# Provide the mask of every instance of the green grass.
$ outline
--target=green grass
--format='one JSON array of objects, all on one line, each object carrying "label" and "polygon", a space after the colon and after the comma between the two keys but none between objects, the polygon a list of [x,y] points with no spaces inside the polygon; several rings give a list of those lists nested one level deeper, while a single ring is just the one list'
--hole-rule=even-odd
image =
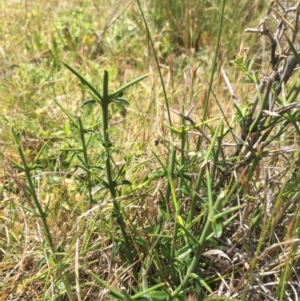
[{"label": "green grass", "polygon": [[[300,81],[294,75],[277,96],[275,92],[278,83],[269,63],[270,41],[264,36],[242,32],[246,28],[256,28],[269,7],[261,1],[202,1],[200,6],[197,1],[138,1],[67,2],[51,0],[34,3],[6,1],[0,3],[1,13],[0,78],[0,165],[0,221],[0,300],[271,300],[293,300],[299,285],[299,131],[299,106],[296,100],[300,90]],[[259,85],[267,74],[272,88],[258,91]],[[281,69],[285,56],[276,67]],[[285,32],[291,38],[291,28]],[[297,57],[292,45],[291,52]],[[280,10],[274,3],[273,9]]]}]

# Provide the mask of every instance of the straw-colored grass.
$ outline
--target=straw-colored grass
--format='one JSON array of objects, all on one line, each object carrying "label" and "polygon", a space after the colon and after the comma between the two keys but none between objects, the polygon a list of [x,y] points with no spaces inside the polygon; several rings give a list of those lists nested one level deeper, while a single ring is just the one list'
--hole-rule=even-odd
[{"label": "straw-colored grass", "polygon": [[[0,300],[254,300],[296,300],[299,289],[299,113],[297,67],[299,61],[295,25],[296,11],[283,11],[277,0],[269,7],[261,1],[202,1],[201,5],[196,1],[13,1],[3,0],[0,4],[0,104],[0,222]],[[283,73],[287,61],[294,61],[290,74]],[[276,52],[272,56],[270,35],[275,38]],[[277,27],[281,19],[286,29],[282,35]],[[143,75],[129,87],[124,86]],[[268,19],[261,23],[269,10]]]}]

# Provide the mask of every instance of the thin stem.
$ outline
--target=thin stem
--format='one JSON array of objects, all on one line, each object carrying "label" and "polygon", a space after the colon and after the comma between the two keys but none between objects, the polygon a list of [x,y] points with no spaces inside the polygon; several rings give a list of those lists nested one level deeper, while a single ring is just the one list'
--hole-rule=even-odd
[{"label": "thin stem", "polygon": [[89,162],[87,152],[87,148],[84,135],[84,129],[82,123],[81,118],[78,118],[79,130],[82,146],[83,155],[84,159],[84,163],[86,168],[87,174],[88,189],[89,195],[89,199],[91,205],[93,202],[92,193],[91,174],[89,166]]},{"label": "thin stem", "polygon": [[111,167],[110,154],[110,147],[109,134],[108,129],[109,131],[108,118],[108,109],[110,98],[109,100],[108,89],[108,73],[105,69],[104,73],[103,82],[103,89],[102,102],[101,104],[102,108],[103,136],[103,141],[106,153],[105,163],[107,179],[109,187],[110,193],[114,199],[117,195],[115,187],[115,184],[113,180]]},{"label": "thin stem", "polygon": [[[156,64],[158,69],[160,79],[163,91],[165,101],[167,110],[169,125],[172,126],[171,116],[170,114],[169,103],[163,78],[160,68],[160,67],[157,55],[155,49],[153,41],[151,37],[150,31],[148,26],[142,9],[139,0],[137,0],[137,3],[139,7],[143,21],[145,25],[147,33],[155,59]],[[171,133],[172,135],[172,132]]]}]

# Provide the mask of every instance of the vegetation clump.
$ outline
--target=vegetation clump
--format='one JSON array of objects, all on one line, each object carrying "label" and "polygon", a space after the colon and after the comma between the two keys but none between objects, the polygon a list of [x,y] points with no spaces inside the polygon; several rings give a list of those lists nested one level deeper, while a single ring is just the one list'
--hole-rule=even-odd
[{"label": "vegetation clump", "polygon": [[18,4],[10,1],[0,3],[2,25],[0,31],[4,41],[0,48],[1,71],[0,98],[2,103],[0,125],[1,202],[0,263],[0,300],[284,300],[296,300],[300,282],[299,157],[300,80],[296,76],[300,63],[298,33],[300,5],[274,1],[267,7],[260,1],[204,1],[200,7],[196,1],[129,1],[67,2],[52,0]]}]

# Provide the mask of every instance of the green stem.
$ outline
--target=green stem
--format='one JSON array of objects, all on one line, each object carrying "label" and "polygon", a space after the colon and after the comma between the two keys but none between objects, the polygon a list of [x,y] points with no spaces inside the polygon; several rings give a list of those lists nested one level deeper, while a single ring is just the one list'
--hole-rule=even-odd
[{"label": "green stem", "polygon": [[105,149],[106,155],[105,162],[107,179],[109,187],[110,193],[114,199],[117,195],[115,187],[115,184],[113,180],[111,168],[110,153],[110,145],[109,136],[108,129],[109,131],[108,118],[108,108],[110,100],[109,98],[108,91],[108,73],[105,69],[104,73],[103,82],[103,98],[101,103],[102,109],[103,134],[103,141]]},{"label": "green stem", "polygon": [[[117,222],[120,227],[121,232],[124,240],[125,246],[125,250],[126,256],[130,264],[132,266],[134,261],[131,250],[132,251],[131,247],[129,243],[130,239],[125,229],[126,225],[123,219],[123,215],[121,210],[120,205],[116,199],[117,195],[116,183],[113,179],[112,173],[110,153],[109,127],[108,116],[109,114],[108,109],[110,102],[110,97],[108,93],[108,72],[104,69],[103,84],[103,92],[101,104],[102,108],[103,135],[103,141],[105,149],[106,155],[105,161],[107,180],[110,192],[112,196],[116,215]],[[134,265],[132,270],[134,277],[137,281],[138,277],[138,273]]]},{"label": "green stem", "polygon": [[207,220],[200,238],[198,247],[196,248],[195,252],[195,256],[194,256],[190,265],[187,270],[186,274],[180,284],[172,294],[173,298],[179,294],[180,292],[184,290],[189,282],[191,273],[193,273],[198,264],[199,261],[202,255],[206,245],[205,243],[208,236],[211,231],[211,222],[207,217]]},{"label": "green stem", "polygon": [[[57,257],[55,248],[47,221],[47,214],[42,208],[35,190],[35,186],[33,180],[32,181],[31,169],[28,165],[25,158],[24,153],[21,147],[22,146],[18,146],[18,151],[23,164],[23,168],[28,182],[28,189],[33,199],[38,212],[38,215],[42,221],[45,235],[46,235],[46,239],[50,247],[51,252],[53,255],[53,259],[57,268],[57,272],[60,278],[64,284],[69,298],[72,301],[76,300],[74,296],[71,288],[68,281],[63,273],[62,269],[60,265],[60,261]],[[13,131],[15,138],[16,136],[14,129]]]},{"label": "green stem", "polygon": [[[143,12],[141,5],[139,0],[137,0],[137,5],[138,3],[139,8],[143,21],[144,22],[147,33],[155,59],[155,60],[157,67],[163,91],[165,101],[166,105],[167,113],[168,117],[169,125],[172,126],[171,116],[170,114],[169,103],[165,86],[163,79],[162,73],[160,67],[159,61],[156,53],[153,41],[151,36],[150,31]],[[171,134],[172,136],[172,131]]]},{"label": "green stem", "polygon": [[88,185],[89,199],[91,205],[93,203],[92,194],[92,193],[91,174],[89,166],[89,162],[87,152],[87,148],[84,135],[84,129],[82,123],[81,118],[78,118],[79,129],[82,146],[83,155],[84,159],[84,163],[87,171],[87,179]]},{"label": "green stem", "polygon": [[215,54],[213,62],[211,77],[210,79],[209,86],[205,101],[203,112],[202,120],[206,120],[207,116],[208,106],[214,78],[215,72],[217,66],[217,62],[219,51],[220,43],[221,39],[223,22],[224,16],[225,4],[226,0],[223,0],[222,2],[221,15],[219,25],[218,37],[216,47]]},{"label": "green stem", "polygon": [[36,193],[34,184],[32,180],[31,171],[31,170],[26,161],[23,151],[19,145],[18,150],[18,151],[22,161],[25,173],[29,188],[30,193],[34,201],[36,207],[39,214],[38,216],[41,218],[48,243],[52,251],[54,252],[55,248],[52,239],[48,225],[46,219],[47,215],[42,208],[40,204]]}]

